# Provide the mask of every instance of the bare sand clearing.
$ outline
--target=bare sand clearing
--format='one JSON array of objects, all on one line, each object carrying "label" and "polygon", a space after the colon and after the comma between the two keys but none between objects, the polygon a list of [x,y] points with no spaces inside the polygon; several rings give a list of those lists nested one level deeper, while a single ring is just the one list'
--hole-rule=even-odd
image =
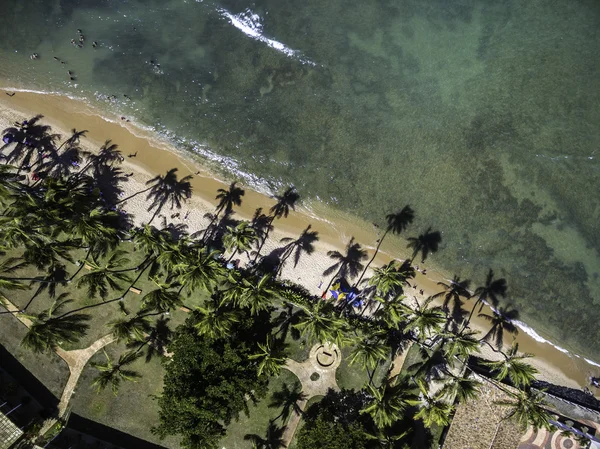
[{"label": "bare sand clearing", "polygon": [[[71,128],[89,130],[82,143],[89,151],[97,151],[107,138],[118,144],[125,158],[122,171],[135,173],[124,186],[126,196],[144,189],[146,181],[176,166],[180,177],[193,175],[194,196],[180,211],[180,218],[170,218],[174,212],[165,209],[162,213],[169,222],[186,224],[190,233],[204,228],[209,222],[203,215],[214,210],[216,189],[227,187],[228,182],[221,180],[191,159],[183,156],[150,134],[117,117],[105,118],[86,104],[60,96],[22,92],[12,96],[0,95],[0,130],[37,114],[45,115],[44,121],[53,127],[54,131],[67,137]],[[318,232],[320,239],[315,246],[317,250],[310,256],[303,256],[295,270],[291,260],[283,270],[282,277],[303,285],[311,292],[320,294],[319,284],[329,282],[321,274],[332,263],[325,253],[334,249],[342,250],[351,236],[372,252],[377,243],[377,233],[373,226],[341,212],[329,209],[319,203],[312,203],[300,207],[287,218],[275,221],[275,229],[262,254],[267,254],[278,247],[281,238],[298,236],[309,224]],[[540,372],[540,379],[577,389],[587,385],[589,376],[600,371],[579,358],[563,353],[549,344],[539,342],[521,331],[517,338],[521,350],[537,355],[531,362]],[[437,282],[448,278],[433,262],[427,261],[427,277],[419,273],[416,279],[416,288],[407,290],[408,296],[422,301],[426,297],[440,291]],[[249,219],[259,206],[266,212],[274,203],[274,199],[247,188],[242,206],[236,209],[237,218]],[[387,238],[373,266],[381,265],[390,261],[392,253],[398,258],[406,258],[408,254],[403,241],[395,238]],[[136,224],[147,222],[152,214],[147,211],[148,204],[143,193],[126,202],[125,209],[134,214]],[[471,326],[477,330],[488,330],[487,323],[475,316]],[[484,346],[483,356],[490,358],[497,356]],[[137,154],[135,158],[127,158],[132,152]],[[484,312],[491,313],[487,307]]]}]

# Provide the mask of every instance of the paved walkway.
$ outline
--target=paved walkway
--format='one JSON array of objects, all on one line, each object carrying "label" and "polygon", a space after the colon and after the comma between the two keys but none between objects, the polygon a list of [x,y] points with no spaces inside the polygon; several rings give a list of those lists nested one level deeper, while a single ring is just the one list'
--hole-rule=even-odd
[{"label": "paved walkway", "polygon": [[[316,344],[311,350],[308,359],[301,364],[289,358],[286,363],[285,368],[295,374],[302,384],[302,391],[305,395],[304,399],[298,402],[299,411],[303,412],[308,401],[311,397],[319,395],[324,396],[330,388],[335,390],[339,390],[336,380],[336,372],[337,368],[341,362],[341,351],[334,345],[324,344]],[[287,448],[291,442],[301,419],[301,414],[294,410],[289,419],[282,437],[282,446]]]},{"label": "paved walkway", "polygon": [[[97,352],[109,344],[115,341],[114,334],[109,334],[96,341],[87,348],[83,349],[67,351],[57,347],[55,353],[66,362],[69,368],[70,374],[69,378],[62,393],[58,407],[58,417],[46,420],[42,428],[39,433],[40,436],[45,434],[56,422],[59,419],[63,417],[67,410],[70,401],[82,372],[90,358]],[[5,297],[2,297],[3,305],[9,312],[13,312],[15,317],[27,327],[31,327],[32,323],[30,319],[22,315],[17,307]]]}]

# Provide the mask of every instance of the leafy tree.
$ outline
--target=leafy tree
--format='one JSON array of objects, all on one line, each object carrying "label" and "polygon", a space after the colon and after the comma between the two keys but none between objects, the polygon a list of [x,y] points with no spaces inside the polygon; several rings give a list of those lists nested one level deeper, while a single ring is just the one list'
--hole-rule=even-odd
[{"label": "leafy tree", "polygon": [[92,366],[100,372],[91,383],[98,393],[110,386],[113,393],[116,396],[122,381],[130,381],[134,382],[142,376],[135,371],[125,368],[139,358],[140,354],[136,352],[128,352],[121,355],[116,363],[113,363],[106,351],[103,351],[107,361],[104,364],[100,363],[92,363]]},{"label": "leafy tree", "polygon": [[323,399],[306,410],[303,417],[304,424],[297,434],[297,448],[302,449],[324,448],[329,449],[366,449],[371,447],[370,441],[365,434],[374,432],[374,424],[369,414],[362,414],[361,411],[367,406],[369,399],[367,395],[362,392],[356,392],[352,390],[343,390],[339,391],[329,390]]},{"label": "leafy tree", "polygon": [[299,430],[297,438],[297,449],[312,449],[316,448],[323,449],[366,449],[370,447],[368,438],[362,428],[359,424],[352,424],[348,426],[344,426],[338,423],[326,421],[323,417],[319,417],[314,421],[309,424],[306,424]]},{"label": "leafy tree", "polygon": [[268,332],[263,323],[257,323],[248,316],[232,330],[228,338],[214,339],[207,339],[198,335],[193,319],[188,319],[185,325],[181,326],[176,337],[169,348],[173,355],[165,365],[164,389],[158,400],[159,408],[159,425],[152,431],[162,438],[172,434],[182,436],[181,446],[185,448],[211,449],[221,447],[217,445],[225,432],[225,427],[243,411],[247,408],[247,396],[254,398],[262,398],[266,392],[267,379],[258,375],[258,366],[247,363],[248,356],[256,352],[254,332]]}]

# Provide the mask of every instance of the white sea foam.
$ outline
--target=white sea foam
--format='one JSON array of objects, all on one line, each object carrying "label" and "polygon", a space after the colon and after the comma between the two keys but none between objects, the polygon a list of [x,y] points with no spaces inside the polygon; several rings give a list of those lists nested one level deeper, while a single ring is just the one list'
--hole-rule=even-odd
[{"label": "white sea foam", "polygon": [[248,8],[244,12],[235,15],[223,8],[216,9],[221,15],[229,20],[232,25],[251,38],[264,43],[270,47],[302,62],[303,63],[316,66],[314,62],[302,56],[301,52],[290,48],[278,41],[268,38],[263,35],[263,26],[261,22],[261,18],[258,14],[254,13]]}]

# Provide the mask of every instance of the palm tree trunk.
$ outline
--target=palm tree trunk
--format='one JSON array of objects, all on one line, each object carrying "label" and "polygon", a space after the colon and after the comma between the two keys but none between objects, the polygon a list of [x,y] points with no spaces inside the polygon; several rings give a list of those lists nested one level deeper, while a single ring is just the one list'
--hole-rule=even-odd
[{"label": "palm tree trunk", "polygon": [[367,271],[370,266],[376,257],[379,251],[383,241],[390,230],[388,229],[387,228],[383,235],[379,240],[378,244],[372,257],[367,264],[364,269],[357,281],[355,282],[354,287],[355,287],[361,282]]},{"label": "palm tree trunk", "polygon": [[84,267],[86,262],[90,255],[92,251],[92,248],[90,247],[86,255],[78,269],[68,280],[68,282],[71,282]]},{"label": "palm tree trunk", "polygon": [[159,206],[158,206],[151,218],[148,224],[152,224],[151,223],[155,218],[158,214],[162,208],[162,204]]},{"label": "palm tree trunk", "polygon": [[151,265],[153,261],[150,261],[140,272],[140,273],[132,283],[125,289],[120,297],[99,303],[86,306],[75,309],[67,312],[63,314],[56,318],[57,320],[69,315],[85,310],[101,306],[112,303],[118,301],[123,300],[126,295],[129,291],[129,289],[135,285],[147,268]]},{"label": "palm tree trunk", "polygon": [[128,200],[134,197],[151,189],[152,187],[152,186],[147,188],[133,194],[117,202],[116,204],[119,204]]},{"label": "palm tree trunk", "polygon": [[266,228],[266,232],[264,237],[259,247],[258,248],[253,261],[255,263],[257,261],[261,251],[268,238],[270,230],[274,221],[275,217],[276,216],[272,215]]},{"label": "palm tree trunk", "polygon": [[472,318],[474,311],[481,301],[481,299],[477,299],[469,315],[468,319],[464,322],[463,327],[461,330],[461,332],[468,327]]}]

